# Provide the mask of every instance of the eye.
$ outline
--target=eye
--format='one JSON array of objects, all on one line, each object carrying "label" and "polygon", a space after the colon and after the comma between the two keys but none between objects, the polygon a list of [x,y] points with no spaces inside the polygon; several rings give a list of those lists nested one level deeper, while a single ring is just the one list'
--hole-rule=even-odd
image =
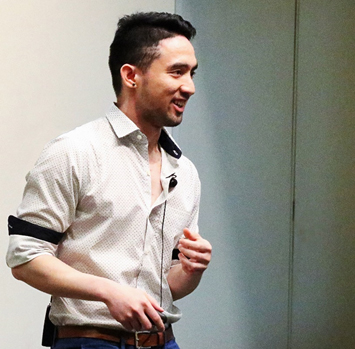
[{"label": "eye", "polygon": [[177,70],[172,71],[172,74],[176,76],[182,76],[183,75],[183,71],[179,69]]}]

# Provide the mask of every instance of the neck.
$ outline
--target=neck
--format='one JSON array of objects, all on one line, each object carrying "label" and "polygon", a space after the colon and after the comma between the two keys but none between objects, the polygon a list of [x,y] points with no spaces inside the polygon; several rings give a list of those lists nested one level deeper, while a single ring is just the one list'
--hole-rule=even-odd
[{"label": "neck", "polygon": [[159,145],[153,146],[149,143],[148,146],[148,151],[150,162],[153,163],[159,162],[160,164],[161,158],[161,153]]},{"label": "neck", "polygon": [[134,122],[141,131],[141,132],[145,134],[148,140],[148,150],[149,154],[152,153],[159,152],[160,154],[159,144],[158,144],[161,132],[162,129],[153,125],[139,117],[138,113],[134,107],[134,103],[120,103],[120,101],[118,98],[116,105],[126,116]]},{"label": "neck", "polygon": [[159,144],[159,140],[161,132],[161,128],[152,128],[149,124],[147,128],[147,126],[143,125],[140,123],[136,123],[139,128],[141,132],[145,134],[148,140],[148,150],[149,154],[156,152],[160,152]]}]

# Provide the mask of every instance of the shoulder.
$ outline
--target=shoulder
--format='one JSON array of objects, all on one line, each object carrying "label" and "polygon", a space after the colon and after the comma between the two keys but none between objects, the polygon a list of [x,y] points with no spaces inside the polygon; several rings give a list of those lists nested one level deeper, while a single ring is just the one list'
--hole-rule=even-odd
[{"label": "shoulder", "polygon": [[183,154],[179,160],[179,177],[183,180],[184,186],[186,193],[190,191],[194,193],[194,195],[199,195],[201,186],[201,184],[197,168],[195,166],[191,160],[186,157]]},{"label": "shoulder", "polygon": [[41,156],[49,157],[56,156],[69,158],[74,157],[81,157],[86,154],[99,151],[100,147],[104,146],[104,143],[108,141],[110,133],[110,126],[105,117],[87,123],[61,135],[47,143],[44,148]]},{"label": "shoulder", "polygon": [[189,176],[199,178],[197,169],[196,168],[193,162],[185,156],[183,154],[179,160],[179,166],[184,173]]},{"label": "shoulder", "polygon": [[111,133],[109,124],[106,118],[107,117],[103,117],[90,122],[89,122],[61,135],[53,140],[47,145],[49,146],[53,144],[60,143],[81,147],[90,146],[90,145],[107,138],[107,136]]},{"label": "shoulder", "polygon": [[87,175],[93,176],[101,164],[102,157],[105,152],[105,142],[109,141],[110,128],[106,118],[100,118],[76,128],[73,130],[61,135],[47,143],[41,153],[34,166],[28,175],[28,177],[38,178],[36,176],[48,176],[50,174],[59,178],[64,176],[72,178],[80,178]]}]

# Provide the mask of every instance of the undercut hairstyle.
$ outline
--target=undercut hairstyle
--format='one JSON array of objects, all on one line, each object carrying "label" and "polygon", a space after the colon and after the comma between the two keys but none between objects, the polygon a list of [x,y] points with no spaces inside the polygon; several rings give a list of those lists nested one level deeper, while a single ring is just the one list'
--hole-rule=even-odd
[{"label": "undercut hairstyle", "polygon": [[196,29],[187,21],[180,16],[175,14],[154,12],[145,13],[139,12],[134,14],[125,16],[120,19],[118,23],[114,39],[110,47],[109,65],[112,78],[113,87],[118,97],[122,88],[122,84],[120,70],[124,64],[130,64],[136,66],[145,73],[153,61],[159,57],[159,42],[164,39],[171,38],[180,35],[184,36],[190,41],[196,34]]}]

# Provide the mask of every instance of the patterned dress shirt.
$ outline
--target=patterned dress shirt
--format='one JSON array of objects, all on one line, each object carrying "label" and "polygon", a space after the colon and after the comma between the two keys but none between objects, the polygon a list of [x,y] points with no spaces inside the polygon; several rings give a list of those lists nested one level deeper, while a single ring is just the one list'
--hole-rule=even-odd
[{"label": "patterned dress shirt", "polygon": [[[113,280],[119,283],[144,290],[158,301],[164,309],[173,314],[179,313],[179,309],[174,306],[167,278],[170,268],[174,266],[173,252],[186,227],[193,231],[198,232],[198,214],[200,195],[200,182],[194,165],[185,157],[166,130],[162,130],[159,142],[162,155],[161,183],[163,190],[155,203],[151,205],[151,183],[148,154],[148,142],[146,137],[131,120],[113,104],[106,116],[86,124],[51,141],[44,149],[34,168],[27,176],[23,199],[17,211],[17,217],[9,216],[9,229],[10,239],[6,263],[11,267],[18,266],[44,254],[53,255],[77,270]],[[113,328],[122,328],[121,324],[113,319],[104,303],[59,297],[54,297],[52,302],[51,319],[55,325],[90,325]]]}]

